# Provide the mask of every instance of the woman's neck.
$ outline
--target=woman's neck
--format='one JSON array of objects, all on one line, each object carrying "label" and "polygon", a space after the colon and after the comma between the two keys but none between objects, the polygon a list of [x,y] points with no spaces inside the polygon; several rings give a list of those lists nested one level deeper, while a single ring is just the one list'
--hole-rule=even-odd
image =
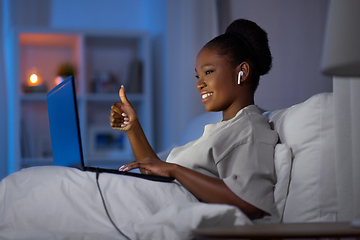
[{"label": "woman's neck", "polygon": [[236,116],[237,113],[242,109],[250,105],[254,105],[254,100],[252,97],[250,100],[250,98],[246,100],[248,101],[235,102],[225,110],[222,113],[223,117],[223,121],[225,121],[231,119]]}]

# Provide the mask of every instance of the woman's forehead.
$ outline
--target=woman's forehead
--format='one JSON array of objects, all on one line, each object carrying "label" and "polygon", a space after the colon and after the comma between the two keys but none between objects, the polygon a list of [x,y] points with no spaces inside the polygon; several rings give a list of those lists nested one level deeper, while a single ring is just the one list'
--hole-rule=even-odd
[{"label": "woman's forehead", "polygon": [[199,69],[203,68],[207,66],[212,66],[223,63],[224,59],[224,56],[221,56],[215,49],[211,48],[203,48],[198,54],[198,55],[196,59],[196,68]]}]

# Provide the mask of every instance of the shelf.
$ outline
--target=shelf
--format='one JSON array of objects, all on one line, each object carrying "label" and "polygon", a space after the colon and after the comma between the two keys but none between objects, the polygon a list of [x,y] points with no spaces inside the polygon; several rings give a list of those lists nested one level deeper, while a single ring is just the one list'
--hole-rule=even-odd
[{"label": "shelf", "polygon": [[35,101],[46,101],[46,93],[25,93],[21,94],[21,101],[29,101],[29,102],[33,101],[37,102]]},{"label": "shelf", "polygon": [[[83,98],[90,102],[103,102],[101,101],[110,102],[120,102],[120,98],[118,94],[104,94],[98,93],[100,94],[88,94]],[[144,100],[144,96],[141,94],[126,94],[127,97],[130,102],[137,102],[142,101]]]},{"label": "shelf", "polygon": [[[12,91],[8,94],[12,99],[13,107],[9,114],[9,118],[15,119],[13,124],[9,126],[9,162],[15,171],[24,167],[44,165],[52,165],[50,133],[48,122],[46,99],[46,95],[55,85],[58,67],[65,62],[71,62],[76,68],[75,76],[82,143],[85,160],[100,166],[117,166],[133,160],[131,148],[125,133],[111,128],[109,124],[109,114],[111,105],[115,102],[120,102],[118,91],[122,83],[126,88],[126,94],[135,109],[150,144],[153,142],[152,108],[152,85],[150,63],[150,41],[147,32],[92,31],[73,31],[25,28],[16,28],[13,34],[13,56],[10,60],[12,68],[9,81]],[[121,138],[125,137],[120,146],[112,143],[116,148],[100,146],[101,151],[94,151],[98,135]],[[32,73],[37,73],[39,80],[38,84],[46,88],[24,88],[32,84],[29,80]]]},{"label": "shelf", "polygon": [[33,32],[25,32],[20,35],[20,36],[19,40],[21,45],[30,45],[42,47],[47,46],[56,47],[61,46],[65,46],[72,47],[76,45],[79,37],[81,36],[77,34],[66,34],[60,33],[56,34],[52,33],[51,34],[47,33]]},{"label": "shelf", "polygon": [[68,63],[74,64],[76,68],[80,69],[82,64],[79,60],[81,54],[81,36],[77,34],[42,33],[38,32],[31,33],[27,32],[21,32],[18,37],[19,39],[19,48],[20,60],[18,64],[20,65],[20,81],[21,86],[29,85],[28,80],[31,74],[35,73],[38,75],[40,83],[46,86],[46,92],[55,87],[55,79],[57,76],[58,69],[61,64]]},{"label": "shelf", "polygon": [[[96,102],[120,102],[120,99],[118,94],[106,94],[100,93],[98,94],[94,93],[90,93],[92,94],[81,95],[77,95],[77,100],[83,101]],[[46,101],[46,93],[25,93],[21,94],[21,101],[27,101],[31,102],[32,101]],[[141,94],[127,94],[127,97],[130,102],[140,102],[144,100],[144,96]]]}]

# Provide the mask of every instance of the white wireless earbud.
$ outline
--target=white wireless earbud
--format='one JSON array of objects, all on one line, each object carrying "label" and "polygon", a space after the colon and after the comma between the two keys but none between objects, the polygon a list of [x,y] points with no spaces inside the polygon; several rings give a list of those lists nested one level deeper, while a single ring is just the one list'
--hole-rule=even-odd
[{"label": "white wireless earbud", "polygon": [[238,83],[240,86],[241,78],[243,75],[243,71],[240,71],[238,75]]}]

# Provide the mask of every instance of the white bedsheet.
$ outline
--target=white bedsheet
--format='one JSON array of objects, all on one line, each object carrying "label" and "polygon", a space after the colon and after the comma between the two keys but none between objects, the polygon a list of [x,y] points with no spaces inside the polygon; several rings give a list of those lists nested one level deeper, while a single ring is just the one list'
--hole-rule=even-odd
[{"label": "white bedsheet", "polygon": [[[95,173],[85,172],[70,168],[49,166],[28,168],[13,174],[2,180],[0,184],[0,239],[22,239],[26,240],[59,239],[105,239],[124,239],[115,229],[107,217],[96,184]],[[168,183],[156,182],[133,177],[110,174],[101,174],[99,180],[106,204],[111,216],[118,227],[131,239],[191,239],[191,231],[196,228],[216,226],[243,225],[252,223],[241,211],[234,207],[226,205],[201,203],[191,194],[177,183]]]}]

